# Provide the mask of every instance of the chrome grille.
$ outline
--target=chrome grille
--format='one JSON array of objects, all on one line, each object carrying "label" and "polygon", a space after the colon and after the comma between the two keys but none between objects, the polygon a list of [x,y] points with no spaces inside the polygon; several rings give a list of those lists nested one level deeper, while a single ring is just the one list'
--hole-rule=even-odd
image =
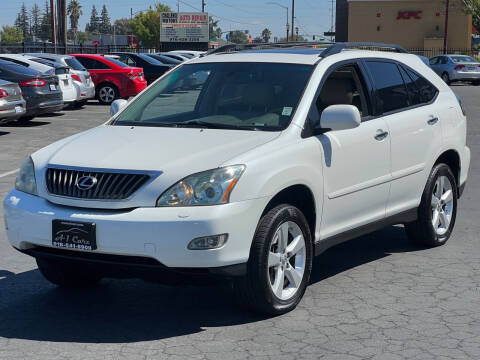
[{"label": "chrome grille", "polygon": [[[119,200],[126,199],[130,196],[149,180],[150,176],[145,174],[140,174],[113,172],[87,171],[81,170],[52,168],[48,168],[46,174],[46,181],[48,192],[51,194],[66,197],[91,200]],[[91,188],[87,189],[82,189],[78,186],[79,180],[86,177],[92,177],[96,180]]]}]

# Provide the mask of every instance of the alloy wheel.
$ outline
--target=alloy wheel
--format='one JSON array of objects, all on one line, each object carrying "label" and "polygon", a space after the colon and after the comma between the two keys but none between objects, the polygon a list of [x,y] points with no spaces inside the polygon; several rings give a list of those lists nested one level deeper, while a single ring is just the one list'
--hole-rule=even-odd
[{"label": "alloy wheel", "polygon": [[100,88],[99,96],[101,101],[106,103],[110,103],[114,101],[115,99],[115,90],[112,88],[108,86],[107,86]]},{"label": "alloy wheel", "polygon": [[268,276],[271,289],[275,296],[281,300],[289,300],[296,294],[302,283],[305,274],[306,254],[306,248],[304,236],[299,226],[295,222],[289,221],[279,226],[274,235],[271,243],[268,260]]},{"label": "alloy wheel", "polygon": [[454,202],[453,196],[454,195],[451,182],[447,176],[439,176],[436,181],[433,190],[431,203],[432,215],[432,225],[437,235],[441,236],[445,234],[449,229],[452,218]]}]

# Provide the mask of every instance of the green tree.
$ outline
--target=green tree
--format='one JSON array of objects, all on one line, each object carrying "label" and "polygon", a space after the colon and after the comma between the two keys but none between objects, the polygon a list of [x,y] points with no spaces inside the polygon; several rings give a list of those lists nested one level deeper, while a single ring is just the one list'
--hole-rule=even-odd
[{"label": "green tree", "polygon": [[85,32],[79,31],[77,33],[77,42],[80,44],[82,44],[87,41],[91,40],[92,36],[89,32]]},{"label": "green tree", "polygon": [[41,37],[41,12],[39,6],[35,3],[32,8],[30,14],[31,33],[32,37],[36,40]]},{"label": "green tree", "polygon": [[101,34],[110,34],[111,32],[111,21],[105,3],[102,8],[101,15],[100,19],[99,30]]},{"label": "green tree", "polygon": [[86,24],[86,31],[93,33],[98,33],[100,30],[100,19],[99,19],[97,10],[94,4],[92,7],[90,18],[90,22]]},{"label": "green tree", "polygon": [[210,15],[209,20],[209,37],[214,40],[220,39],[222,34],[222,29],[218,26],[219,20],[213,20],[213,19]]},{"label": "green tree", "polygon": [[245,31],[241,31],[238,30],[230,32],[229,37],[229,41],[233,43],[240,44],[247,44],[249,41],[249,39]]},{"label": "green tree", "polygon": [[131,20],[127,18],[121,18],[116,20],[115,19],[114,25],[115,29],[115,33],[118,35],[124,35],[132,32],[132,30],[130,26],[130,22]]},{"label": "green tree", "polygon": [[70,1],[67,8],[67,14],[69,17],[70,21],[70,25],[72,32],[74,42],[78,42],[78,34],[79,18],[83,15],[82,6],[79,2],[78,0],[70,0]]},{"label": "green tree", "polygon": [[472,14],[473,26],[478,29],[480,28],[480,0],[461,0],[461,2],[467,13]]},{"label": "green tree", "polygon": [[[293,41],[302,42],[306,42],[309,40],[300,35],[294,35],[293,38],[294,38]],[[287,41],[285,37],[278,39],[278,42],[285,42]],[[288,41],[292,41],[292,37],[290,35]]]},{"label": "green tree", "polygon": [[267,28],[265,28],[262,32],[261,36],[262,38],[265,43],[268,43],[270,39],[272,34],[270,30]]},{"label": "green tree", "polygon": [[15,21],[14,25],[22,31],[24,40],[30,40],[30,25],[28,13],[25,3],[23,3]]},{"label": "green tree", "polygon": [[1,31],[0,32],[1,43],[6,44],[15,44],[23,42],[24,39],[22,30],[20,28],[13,26],[3,26]]},{"label": "green tree", "polygon": [[42,16],[40,24],[40,31],[39,36],[43,41],[47,41],[50,40],[51,34],[51,14],[50,12],[49,1],[47,0],[45,2],[45,7]]},{"label": "green tree", "polygon": [[138,39],[140,43],[143,47],[158,48],[160,47],[160,12],[170,12],[171,10],[169,6],[160,3],[156,3],[153,10],[151,9],[145,12],[141,12],[136,16],[132,20],[130,24],[133,33]]}]

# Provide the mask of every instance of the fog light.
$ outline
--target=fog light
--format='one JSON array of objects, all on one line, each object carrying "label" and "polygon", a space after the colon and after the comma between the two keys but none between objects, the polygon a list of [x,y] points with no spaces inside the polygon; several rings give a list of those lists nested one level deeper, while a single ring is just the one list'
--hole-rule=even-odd
[{"label": "fog light", "polygon": [[228,238],[228,234],[222,234],[220,235],[216,235],[204,237],[194,239],[188,244],[187,248],[191,250],[202,250],[217,249],[223,246],[226,242]]}]

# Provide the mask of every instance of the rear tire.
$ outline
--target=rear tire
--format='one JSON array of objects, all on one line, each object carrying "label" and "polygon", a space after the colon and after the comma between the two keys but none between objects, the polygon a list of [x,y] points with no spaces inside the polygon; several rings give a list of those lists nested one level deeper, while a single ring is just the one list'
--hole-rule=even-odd
[{"label": "rear tire", "polygon": [[236,279],[234,283],[236,298],[244,305],[255,311],[275,315],[287,313],[295,308],[301,300],[308,284],[312,266],[313,249],[310,230],[307,220],[300,210],[292,206],[284,204],[276,207],[263,216],[258,226],[252,243],[246,276]]},{"label": "rear tire", "polygon": [[471,83],[475,86],[480,86],[480,80],[476,80]]},{"label": "rear tire", "polygon": [[444,72],[446,73],[443,73],[441,77],[442,77],[442,79],[447,85],[451,85],[451,81],[449,76],[448,73]]},{"label": "rear tire", "polygon": [[443,245],[447,242],[451,235],[455,224],[457,208],[458,190],[455,177],[448,165],[442,163],[436,165],[433,169],[428,179],[427,184],[423,193],[421,203],[418,209],[418,217],[417,221],[405,225],[407,235],[411,240],[420,245],[428,247],[435,247]]},{"label": "rear tire", "polygon": [[95,273],[90,268],[73,263],[60,262],[48,259],[37,258],[36,261],[39,269],[43,276],[50,282],[58,286],[63,287],[77,288],[80,287],[90,287],[96,285],[101,280],[101,276]]},{"label": "rear tire", "polygon": [[109,105],[114,101],[119,98],[119,92],[118,88],[114,85],[109,83],[105,83],[107,84],[100,85],[97,90],[96,93],[96,97],[99,102],[103,105]]}]

